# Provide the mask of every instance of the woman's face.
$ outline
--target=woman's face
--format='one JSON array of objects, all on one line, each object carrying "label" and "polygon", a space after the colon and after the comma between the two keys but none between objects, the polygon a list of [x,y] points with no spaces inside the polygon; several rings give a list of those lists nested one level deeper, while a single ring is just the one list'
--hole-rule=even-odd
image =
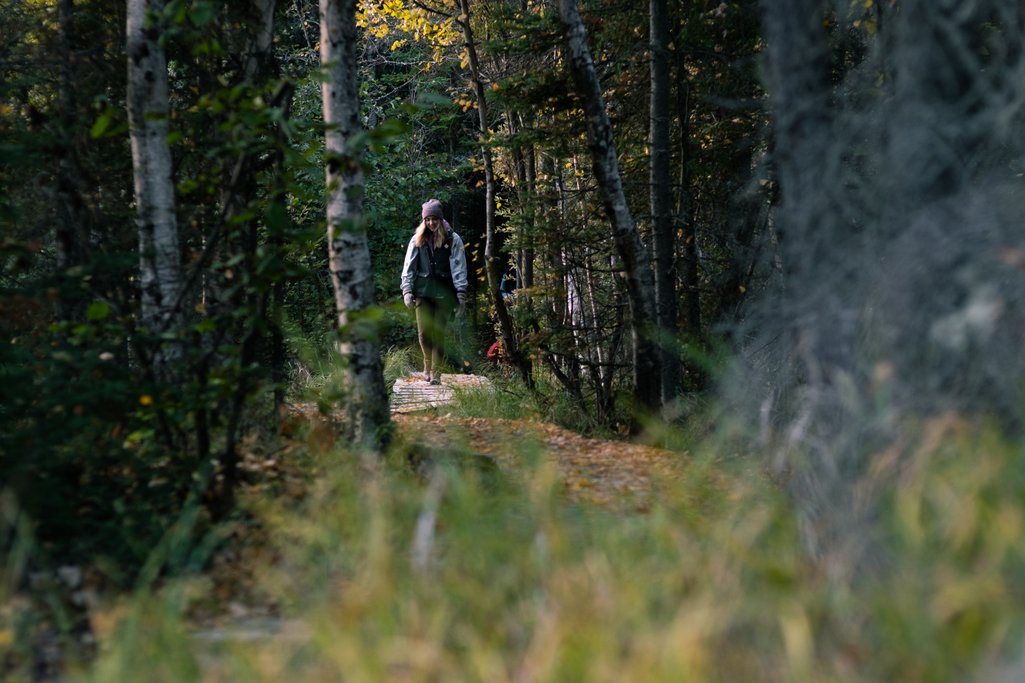
[{"label": "woman's face", "polygon": [[424,221],[427,228],[433,232],[435,232],[442,226],[442,221],[439,217],[430,216],[426,218],[425,217]]}]

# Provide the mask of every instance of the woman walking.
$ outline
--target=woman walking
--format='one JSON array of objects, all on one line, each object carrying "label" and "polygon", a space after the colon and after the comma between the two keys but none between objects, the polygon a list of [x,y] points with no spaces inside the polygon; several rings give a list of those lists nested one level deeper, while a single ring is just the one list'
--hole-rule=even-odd
[{"label": "woman walking", "polygon": [[405,305],[410,309],[415,306],[418,338],[423,355],[423,378],[433,384],[440,384],[445,333],[449,321],[458,305],[460,316],[465,311],[466,293],[468,284],[466,260],[463,241],[444,218],[440,200],[430,199],[422,205],[422,220],[407,247],[401,278],[401,288]]}]

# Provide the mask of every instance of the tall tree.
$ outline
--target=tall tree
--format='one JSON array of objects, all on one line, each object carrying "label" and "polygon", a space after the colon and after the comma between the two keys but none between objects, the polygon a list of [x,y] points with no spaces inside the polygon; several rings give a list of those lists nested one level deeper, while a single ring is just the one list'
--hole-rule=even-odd
[{"label": "tall tree", "polygon": [[660,382],[662,403],[669,403],[679,393],[681,369],[679,354],[675,347],[677,313],[674,266],[675,260],[675,245],[672,210],[672,201],[670,135],[670,81],[668,51],[669,42],[667,0],[650,0],[649,9],[650,71],[649,138],[650,204],[652,225],[655,271],[654,276],[655,300],[660,338]]},{"label": "tall tree", "polygon": [[[821,181],[828,171],[831,121],[830,104],[831,93],[828,36],[824,26],[825,3],[820,0],[789,0],[785,3],[761,1],[767,60],[767,80],[773,117],[773,151],[781,204],[778,225],[785,230],[794,223],[793,217],[798,210],[806,216],[829,211],[828,198],[821,192]],[[820,256],[800,239],[789,240],[781,233],[784,275],[793,274],[812,267]],[[828,237],[808,235],[818,239],[822,248],[828,248]]]},{"label": "tall tree", "polygon": [[353,443],[380,451],[388,442],[391,424],[376,324],[369,314],[374,302],[374,281],[363,209],[364,179],[358,137],[361,131],[356,55],[357,48],[356,9],[357,0],[320,0],[321,41],[320,54],[325,76],[322,88],[324,122],[326,127],[327,234],[329,261],[341,338],[340,347],[349,393],[347,398],[348,426]]},{"label": "tall tree", "polygon": [[493,156],[487,139],[490,131],[488,103],[470,19],[469,0],[459,0],[460,14],[458,20],[463,30],[467,59],[476,98],[480,128],[481,151],[484,163],[486,196],[486,227],[485,262],[490,295],[498,317],[507,358],[516,367],[527,386],[532,387],[533,381],[530,360],[520,352],[512,320],[501,294],[501,274],[496,256],[497,240],[495,225],[495,180]]},{"label": "tall tree", "polygon": [[251,81],[260,74],[271,72],[273,64],[273,48],[274,24],[273,19],[276,0],[253,0],[252,5],[253,18],[257,20],[252,30],[252,34],[249,39],[249,47],[244,68],[244,76]]},{"label": "tall tree", "polygon": [[661,391],[661,384],[658,366],[660,351],[656,338],[654,283],[650,257],[639,235],[625,196],[611,126],[576,0],[559,0],[559,12],[572,75],[586,115],[587,137],[594,173],[599,185],[604,206],[610,224],[616,249],[623,262],[632,318],[634,389],[640,404],[650,409],[658,408]]},{"label": "tall tree", "polygon": [[[55,146],[58,158],[56,206],[59,218],[56,223],[55,240],[58,274],[62,278],[88,260],[88,212],[82,197],[84,182],[75,143],[77,103],[73,66],[74,62],[73,47],[75,10],[73,0],[60,0],[58,7],[58,47],[61,65],[59,94],[58,98],[59,120],[58,142]],[[61,319],[81,318],[82,306],[69,300],[68,291],[62,291],[58,306],[58,314]]]},{"label": "tall tree", "polygon": [[[167,60],[161,37],[161,23],[165,0],[128,0],[126,30],[128,61],[127,105],[134,176],[134,189],[139,240],[141,302],[141,321],[152,335],[174,329],[180,314],[179,294],[182,286],[182,271],[178,227],[176,218],[172,158],[168,143],[169,113]],[[174,347],[164,344],[154,355],[154,367],[163,371],[178,354]]]},{"label": "tall tree", "polygon": [[[268,274],[271,284],[269,288],[259,282],[261,248],[273,258],[281,258],[282,245],[279,232],[267,220],[266,230],[271,236],[269,243],[261,240],[260,222],[250,209],[260,205],[261,195],[267,194],[269,202],[283,205],[282,168],[283,163],[281,129],[286,123],[291,102],[292,86],[287,80],[277,83],[271,96],[263,107],[269,112],[277,112],[265,124],[253,126],[254,135],[224,167],[219,216],[224,220],[216,229],[226,232],[225,257],[237,260],[238,267],[246,273],[251,286],[233,288],[223,302],[230,311],[249,310],[255,312],[238,327],[238,374],[233,383],[233,394],[227,406],[224,454],[219,458],[222,468],[221,484],[214,511],[221,512],[231,508],[240,473],[239,445],[243,422],[253,390],[262,375],[247,370],[257,365],[264,328],[269,327],[272,362],[271,374],[275,385],[275,401],[280,407],[280,386],[284,377],[284,340],[280,329],[278,312],[271,307],[280,300],[281,280]],[[275,0],[254,0],[241,16],[247,29],[242,40],[241,68],[234,76],[241,82],[234,87],[246,86],[260,90],[278,78],[278,69],[273,50]],[[271,144],[262,141],[262,128],[272,124]],[[264,177],[260,172],[264,163],[274,164]]]}]

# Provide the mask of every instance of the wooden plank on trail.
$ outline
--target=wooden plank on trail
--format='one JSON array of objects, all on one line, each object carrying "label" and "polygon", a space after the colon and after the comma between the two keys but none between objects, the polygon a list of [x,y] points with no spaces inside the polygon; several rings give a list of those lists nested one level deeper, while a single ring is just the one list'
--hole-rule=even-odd
[{"label": "wooden plank on trail", "polygon": [[434,386],[425,380],[409,377],[399,377],[392,386],[391,411],[395,413],[408,413],[445,405],[453,401],[457,390],[476,388],[491,390],[491,383],[488,378],[476,375],[456,374],[442,374],[440,384]]}]

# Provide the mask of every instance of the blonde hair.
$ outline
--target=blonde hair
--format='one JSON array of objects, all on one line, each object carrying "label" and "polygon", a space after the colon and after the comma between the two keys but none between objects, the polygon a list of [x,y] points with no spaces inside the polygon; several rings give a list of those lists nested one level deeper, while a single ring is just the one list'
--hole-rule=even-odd
[{"label": "blonde hair", "polygon": [[[414,236],[416,246],[421,247],[425,244],[427,234],[430,232],[426,226],[426,222],[424,219],[417,228]],[[446,235],[448,226],[445,220],[441,219],[443,228],[434,232],[435,238],[434,248],[440,247],[444,242]]]}]

